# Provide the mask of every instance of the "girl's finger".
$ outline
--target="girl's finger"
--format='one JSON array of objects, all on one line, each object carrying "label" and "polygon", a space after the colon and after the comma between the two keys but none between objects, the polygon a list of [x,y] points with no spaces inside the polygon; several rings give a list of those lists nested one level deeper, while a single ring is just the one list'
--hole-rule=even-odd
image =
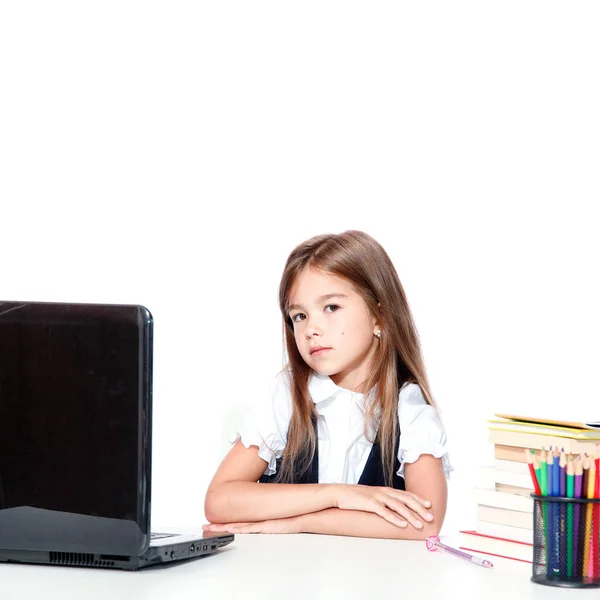
[{"label": "girl's finger", "polygon": [[253,523],[243,522],[235,522],[235,523],[213,524],[210,526],[218,529],[215,530],[219,531],[223,531],[233,527],[237,528],[242,527],[249,526],[253,525]]},{"label": "girl's finger", "polygon": [[424,505],[422,500],[407,492],[400,497],[393,494],[388,494],[384,501],[385,504],[394,510],[400,506],[406,506],[414,513],[418,515],[427,522],[433,521],[433,516]]},{"label": "girl's finger", "polygon": [[427,508],[431,508],[431,502],[412,492],[408,492],[399,490],[395,490],[388,488],[393,494],[397,499],[402,501],[406,500],[406,495],[418,502],[422,505]]},{"label": "girl's finger", "polygon": [[244,534],[245,533],[260,533],[259,528],[254,524],[243,526],[233,526],[229,527],[226,531],[232,533]]},{"label": "girl's finger", "polygon": [[222,525],[208,524],[210,525],[203,525],[202,527],[203,531],[205,531],[214,532],[219,531],[219,527],[222,527]]},{"label": "girl's finger", "polygon": [[391,501],[387,506],[395,512],[403,519],[409,522],[413,526],[418,529],[423,529],[423,523],[420,519],[418,514],[416,514],[408,507],[404,504]]},{"label": "girl's finger", "polygon": [[411,498],[407,498],[404,504],[415,513],[419,515],[423,519],[428,522],[433,520],[433,516],[428,509],[424,507],[421,503]]},{"label": "girl's finger", "polygon": [[378,509],[377,514],[389,522],[394,525],[402,528],[406,528],[408,524],[404,519],[400,518],[396,512],[390,509],[383,505],[381,505],[379,511]]}]

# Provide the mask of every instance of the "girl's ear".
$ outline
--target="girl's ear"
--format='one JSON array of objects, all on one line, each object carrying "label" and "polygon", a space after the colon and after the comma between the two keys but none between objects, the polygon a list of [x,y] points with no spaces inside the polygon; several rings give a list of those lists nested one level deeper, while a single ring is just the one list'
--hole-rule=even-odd
[{"label": "girl's ear", "polygon": [[[382,324],[378,322],[378,320],[375,316],[373,320],[373,325],[374,329],[373,331],[374,335],[377,335],[377,331],[380,331],[382,328]],[[381,303],[379,301],[378,303],[378,307],[381,307]]]},{"label": "girl's ear", "polygon": [[381,324],[375,319],[373,321],[373,334],[379,337],[381,330],[383,329]]}]

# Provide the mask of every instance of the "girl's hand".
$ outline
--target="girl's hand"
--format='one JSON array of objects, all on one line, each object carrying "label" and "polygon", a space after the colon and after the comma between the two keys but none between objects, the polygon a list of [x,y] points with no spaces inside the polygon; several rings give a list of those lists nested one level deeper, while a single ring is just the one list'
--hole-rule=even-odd
[{"label": "girl's hand", "polygon": [[250,523],[211,524],[203,525],[203,531],[214,532],[225,532],[241,534],[252,533],[279,534],[287,534],[300,533],[299,520],[295,517],[280,519],[273,519],[260,522]]},{"label": "girl's hand", "polygon": [[423,525],[422,519],[428,522],[432,520],[433,516],[428,510],[431,506],[431,502],[420,497],[413,493],[394,489],[389,487],[383,487],[343,484],[336,487],[337,507],[341,509],[363,511],[377,514],[394,525],[405,528],[409,523],[418,529],[422,529]]}]

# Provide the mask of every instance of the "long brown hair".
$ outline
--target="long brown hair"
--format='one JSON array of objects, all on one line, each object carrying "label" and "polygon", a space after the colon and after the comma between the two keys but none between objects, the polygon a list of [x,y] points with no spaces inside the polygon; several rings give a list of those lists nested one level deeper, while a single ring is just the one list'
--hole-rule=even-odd
[{"label": "long brown hair", "polygon": [[297,246],[288,257],[279,287],[279,302],[282,315],[293,408],[286,444],[277,478],[278,482],[293,482],[310,468],[316,448],[316,437],[313,423],[316,416],[316,409],[308,391],[308,382],[311,370],[301,357],[295,341],[293,324],[288,311],[290,291],[299,274],[308,268],[343,277],[351,283],[381,327],[382,334],[369,377],[364,383],[364,392],[376,387],[377,393],[368,405],[365,423],[374,422],[376,411],[381,410],[377,440],[381,447],[383,467],[387,484],[391,486],[393,482],[396,440],[398,435],[398,393],[403,384],[413,382],[419,385],[427,403],[435,406],[423,361],[419,337],[397,271],[385,250],[376,240],[362,231],[351,230],[338,234],[328,234],[315,236]]}]

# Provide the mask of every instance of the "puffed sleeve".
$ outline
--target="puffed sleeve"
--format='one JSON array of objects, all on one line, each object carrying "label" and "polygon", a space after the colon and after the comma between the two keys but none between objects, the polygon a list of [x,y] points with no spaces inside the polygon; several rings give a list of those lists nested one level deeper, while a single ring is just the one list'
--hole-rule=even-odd
[{"label": "puffed sleeve", "polygon": [[267,394],[255,402],[238,431],[229,437],[229,441],[233,446],[240,438],[245,447],[255,446],[259,448],[258,456],[269,463],[263,474],[272,476],[276,471],[276,460],[282,456],[287,440],[287,433],[292,411],[292,403],[289,382],[289,374],[285,371],[281,371],[274,379]]},{"label": "puffed sleeve", "polygon": [[437,411],[434,407],[426,403],[420,387],[415,383],[411,383],[404,386],[399,392],[399,411],[400,437],[398,456],[400,467],[397,474],[404,477],[404,463],[413,463],[423,454],[430,454],[437,458],[441,457],[445,475],[448,479],[452,470],[447,450],[447,436]]}]

